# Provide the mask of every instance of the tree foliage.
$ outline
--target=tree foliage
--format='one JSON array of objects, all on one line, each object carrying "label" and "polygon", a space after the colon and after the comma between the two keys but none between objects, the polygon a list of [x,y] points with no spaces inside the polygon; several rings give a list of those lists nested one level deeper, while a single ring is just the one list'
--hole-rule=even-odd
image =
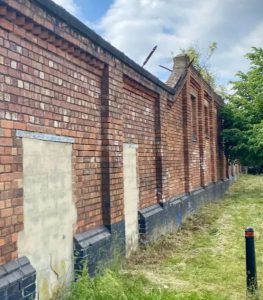
[{"label": "tree foliage", "polygon": [[229,160],[230,161],[238,160],[243,165],[251,166],[259,168],[263,168],[263,48],[258,48],[254,47],[246,56],[250,62],[250,69],[246,72],[238,72],[237,74],[238,80],[232,82],[233,86],[234,94],[227,97],[227,102],[222,111],[223,123],[224,129],[222,135],[225,147],[225,153]]}]

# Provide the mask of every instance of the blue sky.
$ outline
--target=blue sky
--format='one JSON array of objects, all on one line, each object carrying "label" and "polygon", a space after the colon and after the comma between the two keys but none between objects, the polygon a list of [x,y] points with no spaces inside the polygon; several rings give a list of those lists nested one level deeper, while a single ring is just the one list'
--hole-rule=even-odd
[{"label": "blue sky", "polygon": [[77,1],[72,1],[70,2],[74,2],[77,8],[77,13],[80,19],[84,21],[86,20],[92,23],[94,23],[98,22],[100,18],[104,16],[106,12],[109,8],[112,3],[112,0],[84,0],[75,0]]},{"label": "blue sky", "polygon": [[263,47],[263,0],[257,0],[129,0],[54,0],[102,36],[113,45],[122,51],[136,62],[141,65],[145,58],[154,46],[158,45],[157,50],[145,68],[164,81],[170,73],[162,69],[157,65],[162,64],[170,68],[172,67],[172,57],[182,49],[194,45],[198,47],[204,54],[212,41],[217,42],[218,48],[210,60],[211,70],[216,74],[218,83],[230,89],[229,80],[234,80],[237,70],[246,71],[248,67],[248,63],[244,56],[250,50],[252,46]]}]

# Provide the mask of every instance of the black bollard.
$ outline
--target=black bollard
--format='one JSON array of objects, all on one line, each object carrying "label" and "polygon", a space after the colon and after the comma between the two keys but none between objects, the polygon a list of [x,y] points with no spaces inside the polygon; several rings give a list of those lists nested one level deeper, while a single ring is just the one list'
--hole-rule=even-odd
[{"label": "black bollard", "polygon": [[255,251],[254,238],[254,229],[251,227],[247,227],[245,230],[246,251],[246,267],[247,287],[247,293],[250,295],[257,295],[257,288],[258,290],[257,284],[256,263]]}]

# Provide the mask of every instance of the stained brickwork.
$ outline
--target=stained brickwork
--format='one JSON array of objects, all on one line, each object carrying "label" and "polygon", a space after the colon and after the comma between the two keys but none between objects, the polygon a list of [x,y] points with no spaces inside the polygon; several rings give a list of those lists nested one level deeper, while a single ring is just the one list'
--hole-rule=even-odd
[{"label": "stained brickwork", "polygon": [[[0,186],[0,265],[17,258],[17,233],[23,230],[23,173],[22,158],[23,152],[21,138],[16,136],[16,131],[21,130],[74,138],[72,157],[72,172],[73,196],[77,211],[77,223],[74,229],[77,234],[102,226],[110,226],[123,221],[123,143],[138,144],[138,176],[140,199],[139,208],[144,209],[152,205],[163,204],[174,198],[234,175],[239,172],[238,168],[228,169],[219,140],[220,123],[219,112],[222,101],[194,68],[190,65],[182,88],[178,93],[175,87],[178,75],[172,74],[168,86],[137,65],[60,8],[50,1],[36,0],[5,0],[0,2]],[[194,115],[192,101],[194,96],[196,105]],[[179,71],[175,60],[175,72]]]}]

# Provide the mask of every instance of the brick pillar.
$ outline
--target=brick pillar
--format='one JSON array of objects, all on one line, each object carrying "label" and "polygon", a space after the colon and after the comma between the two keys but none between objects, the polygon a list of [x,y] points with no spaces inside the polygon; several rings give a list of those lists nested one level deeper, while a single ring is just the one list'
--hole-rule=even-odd
[{"label": "brick pillar", "polygon": [[182,100],[183,109],[182,107],[183,117],[183,129],[184,159],[184,163],[185,183],[185,191],[186,193],[190,192],[190,182],[189,155],[189,149],[191,142],[192,137],[191,134],[191,129],[189,128],[189,124],[191,124],[191,117],[189,113],[188,112],[190,111],[189,104],[188,96],[189,86],[189,80],[187,80],[183,89],[182,92],[183,102]]},{"label": "brick pillar", "polygon": [[[219,162],[220,174],[220,178],[218,179],[225,180],[226,178],[226,171],[227,173],[226,161],[224,153],[224,147],[223,143],[222,138],[219,138],[218,141],[218,150]],[[217,121],[218,131],[219,135],[222,130],[222,120],[219,114],[217,114]]]},{"label": "brick pillar", "polygon": [[213,121],[214,125],[214,129],[215,137],[214,135],[215,151],[215,167],[216,181],[217,181],[221,180],[220,165],[219,141],[219,134],[220,134],[218,130],[218,110],[219,108],[215,101],[214,103],[214,116]]},{"label": "brick pillar", "polygon": [[199,145],[200,165],[200,186],[204,186],[205,184],[204,164],[205,163],[204,158],[204,113],[204,105],[203,101],[204,95],[204,91],[201,89],[199,89],[198,94],[198,137]]},{"label": "brick pillar", "polygon": [[[18,233],[23,230],[23,185],[22,162],[22,143],[21,139],[15,137],[15,130],[17,123],[13,121],[6,120],[4,115],[3,118],[0,122],[0,198],[0,265],[5,263],[13,259],[17,258],[17,243]],[[0,105],[0,112],[6,113],[6,110],[2,110]]]},{"label": "brick pillar", "polygon": [[211,99],[209,103],[209,119],[210,129],[209,127],[210,134],[209,132],[210,138],[210,144],[211,162],[211,176],[212,182],[216,182],[217,179],[216,176],[216,135],[214,123],[215,113],[214,115],[215,108],[215,104],[213,99]]},{"label": "brick pillar", "polygon": [[155,106],[155,128],[156,150],[156,177],[157,193],[158,201],[160,204],[165,202],[168,199],[169,195],[167,171],[167,164],[165,159],[167,151],[166,135],[167,121],[166,114],[165,114],[167,102],[165,95],[161,95],[156,99]]},{"label": "brick pillar", "polygon": [[113,66],[105,66],[102,77],[101,112],[101,121],[102,153],[102,159],[101,163],[102,169],[102,201],[103,223],[107,226],[120,222],[123,218],[123,172],[122,168],[123,154],[123,132],[122,109],[122,82],[120,82],[120,78],[122,78],[122,73]]}]

